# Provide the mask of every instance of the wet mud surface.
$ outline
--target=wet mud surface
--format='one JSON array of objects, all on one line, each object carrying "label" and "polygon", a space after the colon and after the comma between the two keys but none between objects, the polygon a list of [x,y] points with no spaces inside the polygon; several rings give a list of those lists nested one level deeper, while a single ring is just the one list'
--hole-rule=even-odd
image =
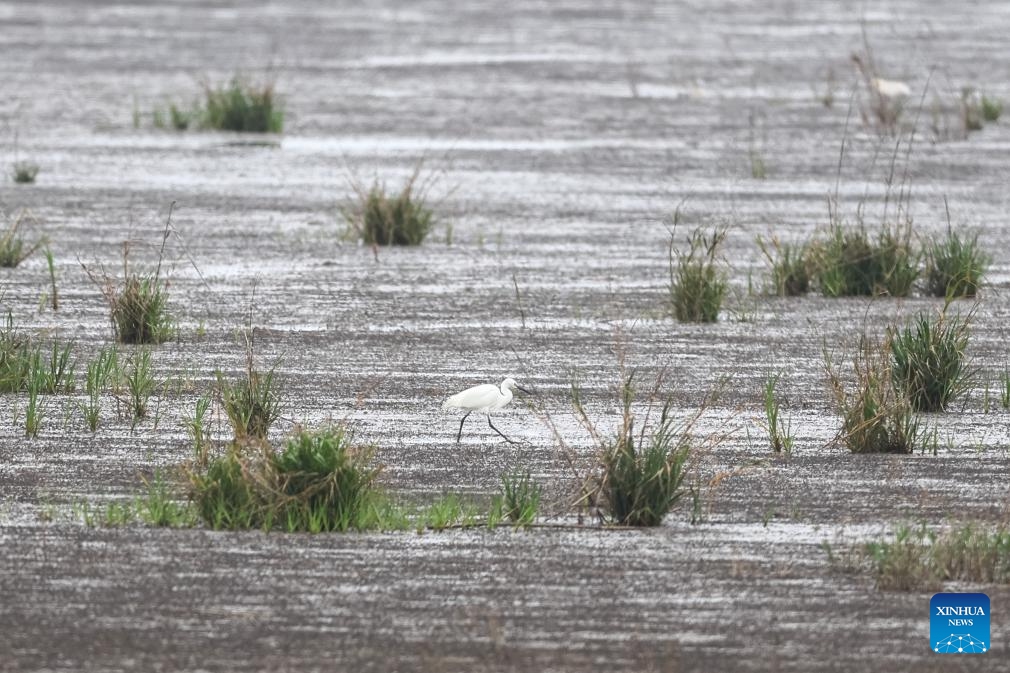
[{"label": "wet mud surface", "polygon": [[[76,394],[55,396],[38,439],[23,439],[24,395],[0,395],[0,671],[262,670],[993,671],[1007,667],[1007,588],[948,585],[947,590],[984,590],[992,599],[992,653],[982,658],[937,657],[928,651],[928,592],[880,593],[867,574],[839,572],[824,552],[878,537],[904,522],[999,521],[1008,505],[1010,414],[985,401],[985,382],[1008,362],[1010,240],[1006,228],[1009,130],[1000,122],[964,138],[934,137],[925,121],[906,161],[918,232],[943,231],[946,195],[955,227],[977,230],[995,258],[975,319],[970,351],[981,374],[960,409],[931,419],[940,439],[936,455],[854,456],[832,442],[838,425],[823,370],[823,352],[850,358],[858,335],[940,305],[935,300],[779,299],[757,294],[767,271],[754,237],[772,233],[794,242],[824,230],[835,182],[844,214],[880,218],[893,141],[869,130],[849,107],[862,18],[882,71],[921,92],[934,65],[930,92],[948,102],[967,84],[1010,99],[1010,60],[1002,48],[1010,18],[1002,5],[901,2],[866,9],[852,3],[476,3],[198,3],[0,2],[4,167],[18,155],[42,165],[36,185],[0,184],[0,205],[8,216],[28,207],[52,242],[62,303],[58,313],[46,308],[49,277],[41,255],[0,273],[3,302],[23,329],[74,339],[79,370],[111,337],[106,304],[81,264],[119,269],[125,240],[134,264],[154,266],[169,204],[176,203],[164,264],[179,334],[153,354],[158,377],[171,381],[156,398],[157,418],[131,428],[107,399],[106,422],[94,436],[85,430]],[[238,374],[246,360],[239,329],[251,323],[259,362],[277,362],[286,405],[277,440],[296,424],[346,418],[362,441],[375,443],[384,487],[418,503],[452,490],[487,500],[504,469],[528,465],[559,512],[572,476],[540,416],[547,414],[587,462],[593,448],[571,413],[568,386],[575,375],[601,428],[617,424],[618,350],[646,381],[663,371],[680,414],[691,415],[721,381],[726,389],[702,416],[701,429],[734,431],[696,465],[704,490],[702,524],[692,526],[687,504],[654,531],[561,527],[554,529],[314,536],[85,526],[72,516],[73,504],[133,497],[143,474],[187,460],[192,452],[181,422],[219,370]],[[201,76],[216,81],[270,66],[287,104],[286,133],[265,144],[229,134],[156,131],[147,114],[154,106],[196,97]],[[373,252],[348,238],[338,209],[353,194],[348,178],[398,185],[420,161],[437,177],[430,191],[441,219],[422,248]],[[732,293],[717,325],[681,325],[665,315],[670,217],[679,204],[687,227],[726,224]],[[514,404],[495,424],[520,444],[508,445],[475,417],[457,445],[458,417],[439,410],[446,395],[510,375],[537,391],[528,405]],[[763,381],[780,370],[784,406],[797,439],[789,460],[772,457],[759,424]],[[762,154],[768,178],[751,177],[750,152]],[[134,129],[133,106],[146,114]]]}]

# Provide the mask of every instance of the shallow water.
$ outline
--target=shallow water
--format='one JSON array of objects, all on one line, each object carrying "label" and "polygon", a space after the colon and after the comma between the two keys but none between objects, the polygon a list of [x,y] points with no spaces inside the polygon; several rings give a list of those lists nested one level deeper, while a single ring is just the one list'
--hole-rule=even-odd
[{"label": "shallow water", "polygon": [[[124,239],[134,264],[153,265],[170,202],[176,202],[164,265],[180,335],[153,355],[158,376],[185,379],[156,395],[157,418],[132,429],[108,398],[98,434],[85,433],[76,395],[53,398],[39,439],[23,440],[23,397],[0,401],[0,670],[278,670],[285,669],[438,670],[961,670],[993,663],[932,658],[924,647],[928,593],[878,593],[869,576],[833,570],[825,552],[886,534],[901,522],[999,519],[1008,497],[1006,411],[983,412],[982,380],[955,412],[939,418],[937,455],[851,456],[833,442],[838,423],[823,373],[823,349],[846,361],[857,336],[938,306],[935,300],[782,299],[748,295],[766,273],[755,235],[802,241],[826,226],[828,195],[836,193],[850,221],[861,199],[871,225],[880,217],[894,141],[868,130],[848,104],[862,17],[883,73],[921,91],[934,64],[931,90],[948,109],[966,84],[1010,100],[1010,60],[1002,49],[1010,14],[995,3],[954,7],[910,0],[866,9],[851,3],[509,3],[269,4],[255,10],[223,4],[0,3],[0,75],[14,94],[0,104],[3,162],[17,154],[42,166],[36,185],[0,184],[0,205],[7,214],[30,207],[53,242],[62,304],[58,314],[44,308],[49,278],[41,256],[0,272],[0,287],[20,326],[74,338],[79,367],[111,338],[104,301],[80,264],[119,270]],[[567,390],[574,375],[582,382],[590,412],[603,428],[616,424],[617,349],[647,379],[664,368],[680,414],[690,415],[723,376],[732,378],[698,425],[701,431],[734,429],[729,439],[700,459],[704,523],[691,527],[686,506],[653,531],[547,529],[320,536],[84,527],[72,504],[133,497],[141,475],[190,457],[182,421],[220,369],[231,376],[246,366],[239,329],[252,322],[259,362],[276,365],[287,395],[278,441],[297,423],[348,418],[362,440],[377,444],[384,486],[416,502],[452,490],[487,499],[503,470],[523,464],[545,485],[554,511],[569,493],[571,474],[534,409],[515,403],[495,424],[522,444],[506,445],[475,416],[457,445],[458,416],[440,412],[441,400],[458,389],[512,375],[539,391],[530,404],[551,417],[582,459],[591,463],[590,441],[571,413]],[[971,357],[987,375],[1004,370],[1010,265],[1005,221],[1007,126],[998,122],[965,139],[936,138],[924,120],[907,164],[901,150],[897,173],[911,178],[917,229],[943,231],[945,195],[956,227],[976,230],[995,258],[974,322]],[[196,98],[202,76],[218,81],[270,64],[287,106],[284,135],[266,140],[150,129],[152,107]],[[678,204],[684,214],[678,240],[693,226],[727,224],[732,296],[716,325],[680,325],[664,315],[670,224]],[[440,221],[424,247],[377,253],[348,239],[338,208],[354,195],[350,182],[400,184],[423,158]],[[790,460],[770,456],[760,424],[763,381],[780,370],[784,408],[797,438]],[[993,614],[996,649],[1010,632],[1002,612]],[[751,178],[751,150],[769,167],[767,180]],[[1010,597],[1004,587],[959,587],[989,592],[995,606]],[[225,422],[214,409],[213,431],[224,438]],[[833,106],[820,102],[833,78]],[[133,129],[133,101],[144,116]]]}]

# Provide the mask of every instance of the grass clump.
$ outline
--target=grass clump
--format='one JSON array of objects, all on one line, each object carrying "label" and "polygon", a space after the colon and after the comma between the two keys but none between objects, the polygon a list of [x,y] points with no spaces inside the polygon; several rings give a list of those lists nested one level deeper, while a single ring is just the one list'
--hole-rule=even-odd
[{"label": "grass clump", "polygon": [[111,311],[111,316],[117,340],[126,344],[158,344],[171,338],[172,319],[167,310],[167,291],[163,282],[155,275],[146,275],[130,274],[126,279],[122,287],[109,286],[107,297]]},{"label": "grass clump", "polygon": [[963,238],[948,227],[946,238],[939,240],[933,240],[926,247],[926,271],[925,288],[928,295],[950,299],[975,296],[992,259],[978,244],[977,235]]},{"label": "grass clump", "polygon": [[286,443],[284,450],[269,461],[277,480],[277,491],[282,497],[277,505],[280,524],[288,531],[343,531],[356,527],[369,503],[369,497],[378,469],[368,466],[372,453],[371,449],[360,449],[352,446],[351,437],[341,426],[314,432],[299,432]]},{"label": "grass clump", "polygon": [[774,236],[769,243],[758,236],[757,243],[763,254],[771,265],[771,281],[773,293],[779,296],[798,296],[806,294],[810,289],[811,273],[810,247],[807,243],[799,244],[782,243]]},{"label": "grass clump", "polygon": [[791,425],[780,416],[780,405],[776,395],[776,387],[781,376],[777,374],[768,378],[765,383],[763,399],[764,405],[766,428],[773,453],[790,455],[793,447],[794,438],[791,432]]},{"label": "grass clump", "polygon": [[602,455],[602,486],[611,520],[619,525],[634,526],[657,526],[683,495],[684,468],[692,450],[685,435],[676,436],[669,415],[669,405],[663,408],[659,425],[648,437],[642,432],[636,437],[630,410],[631,394],[630,389],[625,390],[625,423],[614,440],[604,448]]},{"label": "grass clump", "polygon": [[110,309],[110,318],[117,341],[126,344],[158,344],[171,339],[173,320],[167,309],[168,299],[167,284],[160,274],[166,244],[171,232],[171,218],[175,203],[170,206],[160,246],[157,265],[153,273],[143,274],[131,270],[129,262],[130,242],[123,242],[123,275],[121,281],[101,267],[99,272],[95,272],[82,263],[87,274],[100,289]]},{"label": "grass clump", "polygon": [[273,81],[257,86],[234,76],[227,85],[213,86],[209,84],[204,86],[204,103],[202,113],[202,123],[204,127],[217,130],[259,133],[279,133],[283,130],[284,114],[283,107],[275,94]]},{"label": "grass clump", "polygon": [[518,527],[527,527],[533,523],[537,516],[542,495],[542,487],[532,480],[531,475],[528,471],[523,472],[518,471],[501,475],[500,518],[509,521]]},{"label": "grass clump", "polygon": [[217,372],[218,391],[224,411],[233,429],[236,439],[252,438],[257,439],[265,439],[271,426],[279,418],[282,409],[279,385],[275,377],[275,367],[263,374],[255,368],[251,346],[247,351],[247,359],[245,376],[235,381],[227,381],[220,372]]},{"label": "grass clump", "polygon": [[139,350],[133,354],[124,373],[126,388],[129,395],[129,409],[134,423],[147,417],[149,400],[155,390],[156,385],[151,365],[151,351],[145,348]]},{"label": "grass clump", "polygon": [[969,388],[972,376],[967,366],[965,352],[968,344],[970,315],[966,318],[943,311],[937,317],[921,314],[902,330],[890,329],[889,341],[892,358],[892,372],[895,383],[910,403],[912,410],[929,412],[944,411],[952,400]]},{"label": "grass clump", "polygon": [[0,392],[17,392],[26,389],[32,364],[32,353],[30,340],[19,332],[15,325],[12,313],[8,310],[4,325],[0,330]]},{"label": "grass clump", "polygon": [[633,384],[634,373],[622,375],[620,390],[622,421],[615,435],[608,437],[599,433],[583,407],[579,388],[573,384],[572,396],[577,415],[598,444],[598,468],[583,487],[582,502],[598,509],[600,516],[619,526],[658,526],[685,494],[684,482],[689,462],[697,450],[691,438],[691,429],[701,412],[685,423],[677,424],[672,417],[672,399],[667,398],[661,408],[658,424],[649,423],[661,378],[650,396],[645,416],[640,428],[636,428],[636,417],[633,407],[635,392]]},{"label": "grass clump", "polygon": [[0,332],[0,393],[28,391],[34,390],[38,393],[50,394],[74,392],[75,384],[74,376],[75,364],[72,358],[72,343],[61,343],[55,340],[46,348],[39,344],[33,343],[30,338],[21,334],[15,326],[12,314],[9,310]]},{"label": "grass clump", "polygon": [[361,528],[375,516],[372,510],[376,497],[374,481],[380,469],[369,466],[373,450],[355,446],[350,435],[344,428],[337,426],[313,431],[300,430],[287,441],[280,452],[255,444],[234,443],[223,456],[210,460],[207,467],[191,473],[191,495],[201,519],[214,529],[256,528],[314,532],[343,531]]},{"label": "grass clump", "polygon": [[874,241],[864,226],[850,229],[837,223],[832,225],[827,239],[817,243],[813,250],[816,280],[823,295],[829,297],[888,295],[894,297],[907,297],[919,275],[919,254],[911,248],[911,227],[883,227]]},{"label": "grass clump", "polygon": [[169,103],[167,107],[163,109],[159,108],[154,110],[153,115],[153,125],[157,128],[162,129],[170,127],[177,131],[184,131],[188,129],[193,121],[199,114],[199,110],[187,110],[179,107],[173,103]]},{"label": "grass clump", "polygon": [[359,200],[357,205],[344,211],[344,216],[352,228],[367,244],[379,246],[417,246],[423,242],[434,226],[433,211],[427,206],[427,184],[418,184],[419,168],[408,180],[398,194],[388,194],[383,184],[375,183],[367,190],[359,184],[353,184]]},{"label": "grass clump", "polygon": [[427,507],[422,513],[418,520],[417,531],[421,532],[426,529],[437,531],[441,531],[451,527],[460,527],[465,528],[477,525],[477,510],[473,505],[466,503],[456,493],[448,493]]},{"label": "grass clump", "polygon": [[998,99],[989,97],[983,94],[981,97],[980,106],[983,119],[987,122],[996,122],[1001,115],[1003,108],[1003,103]]},{"label": "grass clump", "polygon": [[16,267],[47,243],[46,237],[41,237],[33,243],[27,243],[20,232],[25,220],[34,219],[27,210],[22,210],[17,216],[10,220],[8,226],[0,235],[0,267],[11,268]]},{"label": "grass clump", "polygon": [[40,169],[39,165],[28,161],[15,161],[11,167],[11,176],[14,182],[20,184],[29,184],[34,183]]},{"label": "grass clump", "polygon": [[198,465],[206,465],[209,455],[209,450],[211,446],[211,432],[206,423],[206,417],[211,405],[211,396],[203,395],[196,401],[194,413],[185,417],[184,426],[192,441],[194,452],[194,459]]},{"label": "grass clump", "polygon": [[44,350],[41,346],[37,346],[30,352],[29,369],[29,379],[36,384],[41,391],[47,394],[55,394],[59,392],[73,392],[76,386],[74,375],[75,364],[72,358],[72,343],[61,344],[54,341],[49,348]]},{"label": "grass clump", "polygon": [[145,491],[135,501],[134,505],[138,518],[148,525],[164,527],[189,527],[195,525],[197,518],[194,510],[190,503],[180,500],[175,490],[160,471],[154,473],[153,479],[144,479]]},{"label": "grass clump", "polygon": [[82,409],[88,429],[92,432],[96,432],[100,422],[101,412],[101,396],[111,380],[119,375],[118,353],[114,347],[101,349],[96,358],[87,364],[85,383],[86,400],[82,404]]},{"label": "grass clump", "polygon": [[[725,273],[719,270],[716,265],[718,249],[726,237],[726,229],[715,229],[707,236],[699,228],[689,235],[687,252],[674,248],[674,237],[671,233],[669,256],[670,278],[669,294],[672,311],[677,320],[683,322],[715,322],[728,289],[728,284]],[[680,217],[675,212],[674,227]]]},{"label": "grass clump", "polygon": [[1004,524],[990,528],[970,524],[940,532],[929,529],[924,524],[917,527],[903,526],[897,529],[891,541],[868,543],[862,551],[875,577],[877,589],[888,591],[908,591],[937,588],[945,581],[997,584],[1010,584],[1010,532]]},{"label": "grass clump", "polygon": [[825,367],[842,421],[837,439],[853,453],[891,453],[906,454],[925,444],[925,436],[919,425],[910,402],[906,396],[897,390],[893,378],[890,342],[876,343],[863,336],[857,355],[853,359],[853,380],[847,381],[834,367],[829,356],[825,353]]}]

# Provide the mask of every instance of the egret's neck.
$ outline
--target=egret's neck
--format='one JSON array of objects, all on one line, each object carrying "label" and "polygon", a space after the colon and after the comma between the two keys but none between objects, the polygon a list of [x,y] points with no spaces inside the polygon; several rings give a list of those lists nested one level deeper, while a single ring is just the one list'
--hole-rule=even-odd
[{"label": "egret's neck", "polygon": [[513,395],[512,391],[508,388],[504,386],[500,386],[500,391],[504,399],[503,404],[507,404],[512,399]]}]

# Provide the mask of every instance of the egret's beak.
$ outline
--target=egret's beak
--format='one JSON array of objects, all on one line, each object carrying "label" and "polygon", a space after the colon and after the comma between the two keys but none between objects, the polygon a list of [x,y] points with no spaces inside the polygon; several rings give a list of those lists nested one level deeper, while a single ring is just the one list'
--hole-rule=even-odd
[{"label": "egret's beak", "polygon": [[522,387],[517,384],[516,383],[516,388],[520,391],[526,394],[533,394],[532,391]]}]

